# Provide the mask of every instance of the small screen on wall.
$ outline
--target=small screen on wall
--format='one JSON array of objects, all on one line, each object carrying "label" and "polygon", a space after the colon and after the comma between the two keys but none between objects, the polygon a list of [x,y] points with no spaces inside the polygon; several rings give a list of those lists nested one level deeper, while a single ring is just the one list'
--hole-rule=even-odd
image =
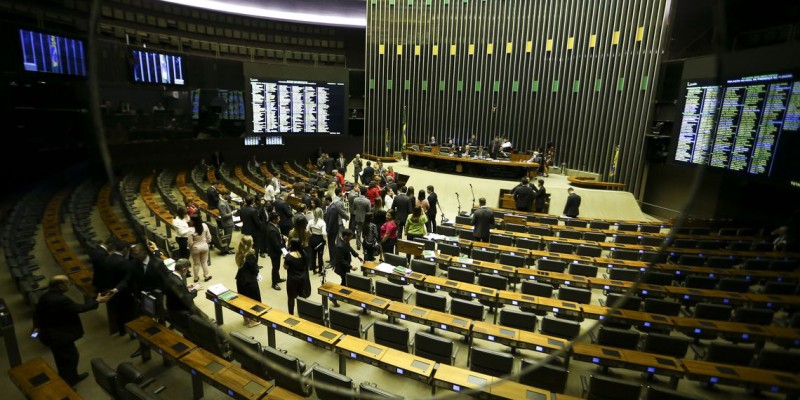
[{"label": "small screen on wall", "polygon": [[23,67],[25,71],[50,73],[66,75],[86,76],[85,51],[83,41],[50,34],[21,29],[19,31],[22,54]]}]

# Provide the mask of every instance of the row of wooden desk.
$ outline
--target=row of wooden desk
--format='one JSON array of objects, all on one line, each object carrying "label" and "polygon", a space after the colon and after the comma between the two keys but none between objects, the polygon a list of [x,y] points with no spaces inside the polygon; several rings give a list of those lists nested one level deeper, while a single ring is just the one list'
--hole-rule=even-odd
[{"label": "row of wooden desk", "polygon": [[111,204],[112,188],[110,184],[104,184],[101,188],[98,194],[98,198],[96,204],[101,218],[108,229],[115,238],[126,243],[134,243],[136,239],[134,232],[129,228],[127,223],[123,223],[122,221],[114,211]]},{"label": "row of wooden desk", "polygon": [[91,267],[87,266],[69,246],[63,236],[61,230],[61,215],[64,201],[68,198],[68,191],[63,191],[56,194],[48,203],[46,207],[42,222],[42,228],[46,244],[50,253],[64,272],[83,294],[90,297],[95,297],[95,289],[92,283],[92,279],[93,275]]},{"label": "row of wooden desk", "polygon": [[[460,368],[442,365],[430,360],[356,337],[351,336],[307,320],[302,319],[267,305],[242,296],[226,300],[207,291],[206,297],[214,303],[217,323],[222,323],[222,309],[226,308],[239,314],[260,320],[268,329],[268,345],[276,347],[275,331],[279,331],[316,346],[336,352],[339,356],[339,373],[346,374],[347,360],[357,360],[400,375],[431,385],[433,392],[438,387],[457,391],[476,390],[487,396],[510,399],[529,398],[552,399],[574,399],[573,397],[554,393],[513,382],[503,381],[493,377]],[[393,311],[400,319],[405,319],[407,304],[395,302],[377,297],[363,292],[351,291],[350,301],[355,301],[367,308],[386,314],[390,305],[396,307]],[[430,318],[437,318],[436,327],[458,332],[458,327],[466,326],[468,332],[472,322],[441,313]],[[559,341],[560,346],[566,346],[566,341]],[[407,311],[409,315],[418,315],[411,311]],[[428,313],[437,313],[428,309]]]},{"label": "row of wooden desk", "polygon": [[202,200],[187,184],[186,179],[187,171],[179,171],[176,177],[176,185],[184,200],[189,199],[189,198],[194,199],[194,203],[203,211],[207,213],[210,217],[215,217],[219,215],[219,211],[216,209],[210,209],[206,201]]},{"label": "row of wooden desk", "polygon": [[[519,329],[502,326],[489,322],[468,319],[395,301],[334,284],[327,283],[318,289],[324,300],[328,298],[352,304],[363,309],[373,310],[386,315],[393,319],[402,319],[465,335],[473,339],[481,339],[517,348],[523,348],[545,353],[561,352],[567,362],[571,359],[609,367],[618,367],[641,372],[669,376],[671,387],[675,388],[682,377],[706,383],[720,383],[753,386],[775,392],[780,391],[793,395],[800,391],[800,377],[788,373],[666,356],[634,350],[617,348],[589,343],[570,343],[566,340]],[[686,323],[690,318],[665,317],[660,323],[669,323],[676,319],[691,329],[704,326],[701,319]],[[618,317],[606,307],[593,306],[589,311],[600,319],[611,316]],[[368,306],[375,303],[375,299],[381,299],[386,305],[382,307]],[[764,338],[772,334],[765,329],[757,333]],[[728,328],[725,322],[712,326],[722,330]],[[794,328],[793,333],[796,340],[800,331]],[[765,327],[751,326],[760,329]]]},{"label": "row of wooden desk", "polygon": [[[611,322],[629,323],[646,328],[666,330],[675,330],[691,337],[705,333],[714,332],[720,334],[734,335],[747,340],[755,340],[761,345],[768,340],[773,340],[784,346],[800,346],[800,329],[775,326],[764,326],[726,321],[716,321],[685,317],[670,316],[639,311],[619,309],[589,304],[583,304],[546,297],[536,296],[505,290],[499,290],[482,286],[419,273],[413,271],[405,275],[401,275],[384,268],[379,268],[377,262],[366,262],[362,267],[363,273],[368,276],[392,277],[397,280],[436,290],[441,290],[483,300],[545,312],[561,314],[580,319],[586,318]],[[360,302],[364,308],[377,311],[383,311],[370,303],[374,300]],[[465,325],[458,332],[465,335],[468,331]],[[527,348],[525,344],[520,344],[516,347]],[[591,285],[591,278],[584,278]],[[396,302],[392,302],[390,308],[395,306]],[[493,315],[496,323],[497,314]],[[425,324],[432,326],[435,322]]]},{"label": "row of wooden desk", "polygon": [[161,202],[157,201],[153,192],[153,186],[155,178],[154,174],[150,174],[140,181],[140,195],[148,208],[151,216],[155,218],[157,228],[162,222],[165,226],[167,239],[171,236],[173,217],[169,210],[163,206]]},{"label": "row of wooden desk", "polygon": [[36,357],[9,369],[8,373],[11,380],[25,396],[28,400],[50,400],[54,399],[65,400],[79,400],[83,398],[67,383],[59,376],[55,370],[40,357]]}]

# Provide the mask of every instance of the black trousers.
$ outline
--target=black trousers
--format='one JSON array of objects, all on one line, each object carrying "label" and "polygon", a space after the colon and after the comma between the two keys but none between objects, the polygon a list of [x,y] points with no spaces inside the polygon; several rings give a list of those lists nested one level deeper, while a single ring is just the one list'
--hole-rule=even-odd
[{"label": "black trousers", "polygon": [[71,385],[75,383],[78,375],[77,369],[79,361],[79,354],[76,346],[74,342],[68,342],[70,343],[49,346],[53,355],[59,376]]},{"label": "black trousers", "polygon": [[311,266],[310,269],[313,271],[320,271],[324,267],[323,260],[323,253],[325,246],[325,241],[323,235],[312,234],[309,240],[309,246],[311,250],[311,258],[310,262]]},{"label": "black trousers", "polygon": [[428,221],[426,222],[426,226],[427,232],[431,233],[435,233],[436,227],[437,226],[436,221],[436,215],[435,213],[433,214],[426,214]]},{"label": "black trousers", "polygon": [[183,258],[190,259],[190,251],[188,247],[188,237],[176,237],[175,240],[179,247],[179,252],[180,258]]},{"label": "black trousers", "polygon": [[280,258],[281,260],[280,254],[273,256],[274,255],[269,255],[270,260],[272,265],[271,274],[271,282],[273,286],[279,282],[280,278]]}]

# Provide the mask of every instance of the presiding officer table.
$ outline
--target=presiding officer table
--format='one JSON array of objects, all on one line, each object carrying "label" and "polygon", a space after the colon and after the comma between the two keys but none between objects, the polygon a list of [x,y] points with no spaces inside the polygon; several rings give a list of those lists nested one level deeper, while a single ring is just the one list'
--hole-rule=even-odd
[{"label": "presiding officer table", "polygon": [[402,151],[407,155],[410,168],[425,168],[435,170],[440,172],[463,173],[474,176],[509,179],[516,179],[536,173],[540,164],[516,161],[485,159],[466,157],[460,157],[438,153],[439,148],[434,148],[432,152],[427,152],[408,150]]}]

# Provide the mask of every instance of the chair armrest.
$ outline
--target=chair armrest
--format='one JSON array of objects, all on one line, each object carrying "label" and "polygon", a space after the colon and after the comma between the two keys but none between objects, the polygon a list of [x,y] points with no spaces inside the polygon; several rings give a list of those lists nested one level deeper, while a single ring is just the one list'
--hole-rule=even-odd
[{"label": "chair armrest", "polygon": [[150,378],[138,384],[139,387],[144,389],[145,388],[154,382],[155,382],[155,378]]},{"label": "chair armrest", "polygon": [[705,359],[706,355],[706,351],[702,347],[692,343],[690,346],[695,355],[693,360],[701,360]]},{"label": "chair armrest", "polygon": [[607,305],[606,306],[606,301],[603,299],[598,299],[598,302],[601,306],[606,307]]},{"label": "chair armrest", "polygon": [[597,343],[597,338],[596,334],[594,330],[591,330],[589,333],[589,338],[590,336],[591,343]]},{"label": "chair armrest", "polygon": [[581,384],[581,397],[586,397],[589,391],[589,387],[590,377],[583,375],[580,376]]},{"label": "chair armrest", "polygon": [[364,339],[368,339],[368,332],[370,328],[374,325],[374,321],[372,322],[371,322],[365,326],[363,326],[360,330],[364,335]]},{"label": "chair armrest", "polygon": [[454,345],[453,354],[452,352],[451,359],[453,364],[451,365],[455,365],[455,363],[456,357],[460,349],[461,348],[456,345]]},{"label": "chair armrest", "polygon": [[413,294],[414,293],[407,293],[409,294],[403,297],[403,301],[404,303],[408,303],[408,302],[410,298]]},{"label": "chair armrest", "polygon": [[315,362],[311,365],[311,366],[306,369],[307,370],[302,373],[302,377],[306,378],[309,376],[310,376],[314,369],[314,367],[319,365],[319,363]]},{"label": "chair armrest", "polygon": [[153,391],[152,394],[156,395],[162,392],[166,389],[166,386],[164,384]]}]

